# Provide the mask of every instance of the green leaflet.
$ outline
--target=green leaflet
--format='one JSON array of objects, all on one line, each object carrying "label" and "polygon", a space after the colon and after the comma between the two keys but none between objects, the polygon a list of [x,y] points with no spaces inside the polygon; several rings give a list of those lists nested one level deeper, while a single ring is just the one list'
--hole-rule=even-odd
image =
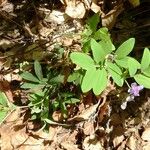
[{"label": "green leaflet", "polygon": [[150,65],[148,68],[142,71],[143,74],[149,77],[150,77]]},{"label": "green leaflet", "polygon": [[84,77],[83,78],[82,85],[81,83],[81,88],[84,93],[87,92],[92,89],[93,85],[93,79],[95,78],[96,70],[95,68],[90,68],[92,69],[87,70]]},{"label": "green leaflet", "polygon": [[79,52],[74,52],[70,54],[70,57],[73,63],[74,63],[80,67],[87,70],[91,68],[94,68],[95,66],[94,62],[92,58],[86,54]]},{"label": "green leaflet", "polygon": [[97,28],[97,26],[100,20],[99,14],[95,14],[90,18],[88,19],[87,23],[92,31],[95,32]]},{"label": "green leaflet", "polygon": [[121,45],[120,46],[116,51],[116,53],[115,51],[116,57],[117,59],[121,59],[128,55],[132,50],[134,46],[135,42],[135,39],[133,38],[131,38],[126,41]]},{"label": "green leaflet", "polygon": [[23,72],[21,75],[22,78],[26,80],[38,83],[40,82],[37,78],[30,73],[28,72]]},{"label": "green leaflet", "polygon": [[34,67],[35,73],[39,80],[42,80],[43,79],[43,75],[41,66],[39,62],[40,61],[35,60],[37,61],[34,61]]},{"label": "green leaflet", "polygon": [[115,63],[107,62],[107,66],[112,70],[117,73],[117,74],[122,75],[122,71],[121,70]]},{"label": "green leaflet", "polygon": [[4,93],[0,91],[0,103],[1,105],[6,107],[7,105],[7,98],[5,94],[6,93]]},{"label": "green leaflet", "polygon": [[93,39],[91,39],[91,47],[93,55],[93,57],[96,63],[100,63],[99,62],[104,60],[106,55],[105,51],[104,51],[102,46]]},{"label": "green leaflet", "polygon": [[105,69],[103,68],[102,70],[98,69],[98,71],[97,69],[93,78],[94,79],[93,84],[93,91],[95,95],[98,95],[106,88],[108,79],[107,78],[107,73]]},{"label": "green leaflet", "polygon": [[144,70],[148,68],[150,64],[150,52],[148,48],[145,48],[144,51],[143,56],[141,62],[141,69]]},{"label": "green leaflet", "polygon": [[150,77],[147,77],[141,74],[138,74],[134,76],[135,81],[140,85],[142,85],[146,88],[150,89]]},{"label": "green leaflet", "polygon": [[112,78],[117,85],[121,87],[122,85],[123,87],[124,79],[120,76],[122,75],[120,75],[114,71],[109,68],[108,67],[108,72],[109,72]]},{"label": "green leaflet", "polygon": [[120,66],[120,67],[127,68],[128,68],[128,64],[127,66],[128,61],[128,57],[124,57],[126,58],[119,59],[115,59],[116,64]]},{"label": "green leaflet", "polygon": [[133,77],[137,71],[137,69],[141,68],[140,67],[140,63],[135,59],[130,57],[128,57],[128,63],[129,73],[131,77]]}]

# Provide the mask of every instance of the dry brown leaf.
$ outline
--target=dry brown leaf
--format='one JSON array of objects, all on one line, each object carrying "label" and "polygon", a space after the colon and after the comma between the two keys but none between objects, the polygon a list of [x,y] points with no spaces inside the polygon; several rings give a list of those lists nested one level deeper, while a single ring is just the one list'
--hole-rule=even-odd
[{"label": "dry brown leaf", "polygon": [[69,1],[67,4],[67,6],[65,12],[66,14],[72,18],[76,18],[80,19],[83,18],[86,12],[86,11],[85,7],[83,3],[78,1],[79,2],[74,3],[74,1]]},{"label": "dry brown leaf", "polygon": [[63,116],[61,112],[62,111],[54,111],[52,115],[53,120],[57,122],[59,122],[63,120]]},{"label": "dry brown leaf", "polygon": [[116,136],[113,140],[113,145],[115,149],[118,145],[120,145],[124,139],[124,136],[122,135],[120,136]]},{"label": "dry brown leaf", "polygon": [[73,39],[72,38],[64,37],[62,38],[62,42],[64,46],[71,46],[73,42]]},{"label": "dry brown leaf", "polygon": [[78,146],[73,143],[74,142],[67,141],[65,141],[61,143],[61,146],[66,150],[81,150],[77,147]]},{"label": "dry brown leaf", "polygon": [[75,118],[67,119],[70,121],[76,120],[77,121],[82,121],[92,119],[90,118],[94,117],[95,114],[100,103],[100,100],[98,103],[92,106],[91,106],[85,110],[83,110],[83,112],[77,116],[73,117]]},{"label": "dry brown leaf", "polygon": [[149,150],[150,148],[150,142],[149,142],[144,145],[142,150]]},{"label": "dry brown leaf", "polygon": [[64,12],[58,11],[59,10],[54,10],[50,13],[47,13],[45,19],[43,19],[47,22],[51,22],[59,24],[63,24],[66,20],[67,19]]},{"label": "dry brown leaf", "polygon": [[100,7],[93,2],[92,1],[91,10],[96,13],[101,12],[101,11]]},{"label": "dry brown leaf", "polygon": [[95,133],[94,122],[92,121],[88,121],[90,122],[85,122],[84,124],[83,131],[85,135],[90,135]]},{"label": "dry brown leaf", "polygon": [[117,6],[112,10],[106,14],[102,13],[102,26],[104,26],[110,29],[113,27],[116,21],[116,19],[120,13],[124,10],[123,5],[123,3]]},{"label": "dry brown leaf", "polygon": [[126,144],[129,148],[131,150],[137,150],[138,149],[137,145],[138,147],[137,138],[136,140],[135,136],[132,135],[128,140]]},{"label": "dry brown leaf", "polygon": [[95,139],[90,139],[90,136],[87,136],[84,140],[83,145],[83,149],[86,150],[104,150],[99,140],[95,137]]},{"label": "dry brown leaf", "polygon": [[150,143],[150,127],[148,128],[146,128],[142,134],[141,138],[145,141],[149,141]]}]

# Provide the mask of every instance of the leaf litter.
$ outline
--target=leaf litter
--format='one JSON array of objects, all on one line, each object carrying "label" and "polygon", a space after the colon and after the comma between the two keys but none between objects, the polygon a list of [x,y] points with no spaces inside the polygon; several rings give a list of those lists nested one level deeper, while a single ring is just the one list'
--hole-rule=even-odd
[{"label": "leaf litter", "polygon": [[[137,98],[133,109],[133,102],[129,102],[128,106],[125,110],[119,109],[121,96],[116,95],[114,86],[111,82],[100,96],[94,97],[90,92],[81,97],[81,101],[79,105],[75,106],[77,111],[73,108],[67,108],[71,117],[65,120],[60,111],[54,111],[53,116],[52,116],[55,122],[51,122],[48,128],[50,132],[44,132],[38,122],[35,123],[30,121],[29,108],[22,106],[14,108],[10,111],[0,127],[1,142],[1,149],[6,150],[16,149],[25,150],[35,149],[44,150],[48,149],[55,150],[78,150],[82,149],[87,150],[95,150],[114,149],[149,150],[150,144],[150,120],[149,122],[150,114],[149,108],[150,106],[150,97],[149,92],[143,93],[142,97]],[[99,1],[92,0],[74,1],[61,0],[61,10],[51,10],[40,3],[39,7],[33,5],[36,13],[35,15],[37,18],[33,17],[31,22],[29,21],[21,26],[14,20],[19,19],[24,22],[23,18],[19,16],[17,9],[22,9],[25,15],[29,14],[28,10],[23,10],[24,2],[16,3],[11,3],[6,0],[2,0],[0,3],[0,16],[2,19],[1,29],[6,32],[0,31],[0,48],[2,49],[2,53],[0,53],[0,68],[1,74],[0,85],[0,89],[6,96],[9,104],[16,102],[15,96],[16,90],[11,88],[13,82],[21,82],[21,78],[15,74],[14,70],[10,68],[17,62],[25,61],[42,60],[48,57],[50,57],[56,42],[62,44],[68,51],[68,46],[73,49],[79,48],[75,51],[82,51],[79,42],[81,37],[75,34],[77,32],[81,33],[83,22],[81,20],[87,15],[86,13],[90,10],[97,13],[98,11],[101,15],[102,25],[109,28],[113,28],[118,17],[125,8],[122,1],[117,0],[113,3],[107,3],[108,9],[104,9],[106,5],[103,0]],[[9,23],[13,24],[13,30],[9,29]],[[132,0],[128,1],[135,7],[138,3],[136,5]],[[26,41],[32,40],[30,44]],[[19,91],[19,94],[25,91]],[[30,10],[32,3],[28,9]],[[122,91],[120,95],[124,95]],[[67,33],[72,34],[72,37]],[[27,16],[24,17],[28,20]]]}]

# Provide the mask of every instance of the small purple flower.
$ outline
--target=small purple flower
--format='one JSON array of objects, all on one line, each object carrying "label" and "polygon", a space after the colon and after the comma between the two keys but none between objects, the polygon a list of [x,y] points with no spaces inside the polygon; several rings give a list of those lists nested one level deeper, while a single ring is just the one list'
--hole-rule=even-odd
[{"label": "small purple flower", "polygon": [[128,91],[131,95],[135,96],[139,96],[139,92],[145,87],[138,85],[136,84],[138,83],[133,83],[132,82],[131,87]]}]

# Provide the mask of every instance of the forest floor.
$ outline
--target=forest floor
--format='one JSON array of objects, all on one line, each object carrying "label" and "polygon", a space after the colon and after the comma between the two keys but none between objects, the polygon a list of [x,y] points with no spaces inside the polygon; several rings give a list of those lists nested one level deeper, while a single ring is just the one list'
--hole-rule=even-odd
[{"label": "forest floor", "polygon": [[[150,47],[149,43],[150,33],[150,10],[148,6],[150,2],[145,0],[138,7],[126,0],[115,0],[112,2],[105,2],[105,0],[95,1],[82,0],[82,2],[77,0],[70,1],[66,0],[58,0],[54,1],[44,0],[13,0],[15,1],[0,0],[0,89],[1,93],[0,98],[0,119],[1,123],[0,128],[0,144],[2,150],[92,150],[150,150],[150,90],[144,89],[140,92],[140,96],[135,97],[134,101],[128,102],[125,109],[121,108],[122,102],[127,96],[128,86],[119,87],[110,82],[106,89],[100,96],[94,96],[92,92],[84,94],[79,93],[80,102],[71,105],[67,105],[67,118],[62,115],[61,108],[51,112],[52,121],[42,128],[41,119],[33,120],[31,116],[32,108],[30,110],[28,94],[31,91],[20,87],[24,81],[20,74],[23,70],[33,72],[33,68],[34,60],[38,60],[45,71],[48,67],[55,68],[67,76],[71,71],[72,67],[69,63],[68,58],[69,53],[75,51],[82,51],[82,34],[86,24],[86,20],[95,13],[100,12],[100,26],[106,26],[109,30],[113,41],[117,45],[130,37],[135,37],[136,41],[135,49],[132,55],[138,58],[141,56],[145,47]],[[72,87],[64,81],[62,91],[66,88],[66,91]],[[7,100],[7,110],[5,111],[2,102],[5,96]],[[78,93],[77,87],[73,87],[74,94]],[[51,101],[53,101],[53,96]]]}]

